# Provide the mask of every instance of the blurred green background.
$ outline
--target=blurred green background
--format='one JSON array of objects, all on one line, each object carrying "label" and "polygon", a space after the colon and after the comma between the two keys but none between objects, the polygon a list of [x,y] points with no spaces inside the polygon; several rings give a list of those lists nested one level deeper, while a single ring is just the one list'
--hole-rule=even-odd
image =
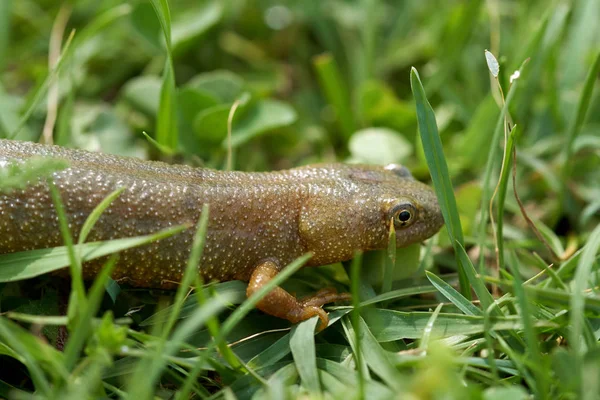
[{"label": "blurred green background", "polygon": [[[171,1],[173,66],[177,90],[174,95],[178,136],[163,141],[182,154],[199,156],[206,165],[224,167],[227,117],[234,101],[242,99],[233,122],[233,144],[236,155],[235,169],[262,170],[337,159],[376,163],[399,162],[408,164],[422,179],[427,176],[416,138],[416,121],[408,79],[411,65],[418,68],[435,111],[455,178],[468,181],[485,160],[498,109],[494,103],[483,50],[488,48],[500,59],[501,81],[507,88],[509,75],[529,56],[527,80],[511,107],[516,121],[525,131],[521,145],[535,150],[534,156],[543,158],[546,147],[557,143],[570,122],[582,83],[600,40],[598,21],[600,7],[597,1],[326,1],[178,1]],[[62,8],[64,39],[75,29],[75,39],[61,67],[59,85],[60,98],[55,133],[57,143],[124,154],[143,154],[149,149],[140,132],[155,134],[166,51],[160,25],[149,1],[97,1],[3,0],[0,10],[0,57],[1,63],[0,132],[5,136],[16,128],[21,114],[48,73],[49,42],[58,13]],[[18,137],[34,139],[42,132],[47,106],[44,98]],[[589,127],[598,122],[598,102],[593,102]]]}]

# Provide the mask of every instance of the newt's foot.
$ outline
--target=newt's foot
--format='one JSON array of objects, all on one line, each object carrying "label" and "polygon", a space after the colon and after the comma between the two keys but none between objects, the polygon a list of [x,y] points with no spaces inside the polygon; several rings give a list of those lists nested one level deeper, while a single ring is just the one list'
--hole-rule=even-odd
[{"label": "newt's foot", "polygon": [[[318,328],[318,332],[324,329],[328,326],[329,319],[327,314],[321,307],[326,304],[339,301],[344,302],[351,301],[351,295],[348,293],[338,293],[335,288],[323,288],[313,295],[302,299],[298,302],[305,310],[309,310],[315,308],[319,310],[319,314],[312,314],[307,318],[301,320],[307,319],[315,315],[318,315],[320,319],[320,324]],[[325,320],[321,315],[322,313],[325,317]]]},{"label": "newt's foot", "polygon": [[[281,318],[286,319],[293,323],[298,323],[314,316],[318,316],[320,320],[318,331],[322,330],[328,326],[329,320],[327,313],[320,307],[325,304],[337,301],[349,301],[351,298],[349,293],[338,293],[334,288],[326,288],[321,290],[312,296],[299,300],[280,287],[276,287],[270,292],[257,304],[257,308],[266,313]],[[250,279],[247,290],[247,296],[249,297],[263,286],[275,276],[279,271],[277,265],[271,261],[266,261],[258,266],[253,272]]]},{"label": "newt's foot", "polygon": [[344,302],[351,301],[351,297],[350,293],[338,293],[336,289],[329,287],[320,290],[312,296],[307,297],[300,300],[301,304],[308,306],[316,306],[320,307],[326,304],[339,301]]}]

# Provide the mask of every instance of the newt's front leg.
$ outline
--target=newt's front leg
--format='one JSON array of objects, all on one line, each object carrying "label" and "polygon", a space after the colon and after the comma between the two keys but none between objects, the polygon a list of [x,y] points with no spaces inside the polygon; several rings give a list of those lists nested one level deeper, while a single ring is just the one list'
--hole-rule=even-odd
[{"label": "newt's front leg", "polygon": [[[338,294],[334,289],[324,289],[318,292],[313,296],[299,300],[283,289],[279,287],[275,287],[257,304],[257,308],[266,313],[281,318],[286,319],[293,323],[301,322],[314,316],[318,316],[321,322],[319,331],[327,327],[329,320],[327,314],[320,306],[335,301],[348,301],[351,296],[347,293]],[[279,271],[278,266],[272,261],[265,261],[257,266],[252,273],[247,289],[247,296],[249,297],[270,281]]]}]

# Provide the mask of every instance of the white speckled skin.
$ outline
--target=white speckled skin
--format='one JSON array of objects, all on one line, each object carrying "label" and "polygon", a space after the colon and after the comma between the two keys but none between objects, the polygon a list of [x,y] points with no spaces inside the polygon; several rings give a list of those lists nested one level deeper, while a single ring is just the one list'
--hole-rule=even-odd
[{"label": "white speckled skin", "polygon": [[[152,234],[160,229],[185,223],[195,224],[204,203],[210,203],[210,222],[201,269],[204,278],[222,281],[234,279],[248,280],[256,267],[268,259],[281,267],[309,251],[315,253],[309,265],[319,265],[350,259],[356,249],[366,250],[386,247],[392,208],[399,203],[411,202],[417,212],[407,227],[396,226],[398,246],[421,241],[437,232],[442,224],[441,214],[432,189],[414,179],[403,169],[337,164],[308,166],[284,171],[264,173],[226,172],[153,162],[17,141],[0,140],[0,164],[41,156],[67,160],[70,168],[54,174],[54,181],[60,190],[73,234],[77,235],[88,215],[103,198],[119,187],[127,188],[101,217],[87,241],[93,241]],[[62,245],[56,214],[45,183],[37,183],[23,190],[0,194],[0,254]],[[171,287],[182,277],[192,241],[193,228],[174,237],[122,253],[113,277],[138,286],[151,287]],[[94,261],[84,266],[85,277],[93,277],[101,264]]]}]

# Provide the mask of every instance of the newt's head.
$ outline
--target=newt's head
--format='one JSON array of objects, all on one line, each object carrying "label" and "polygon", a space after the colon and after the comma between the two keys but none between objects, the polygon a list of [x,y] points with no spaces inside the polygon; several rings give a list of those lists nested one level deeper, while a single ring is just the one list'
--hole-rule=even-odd
[{"label": "newt's head", "polygon": [[385,167],[358,165],[345,165],[335,164],[320,167],[320,171],[313,170],[314,177],[321,176],[320,184],[315,184],[300,214],[299,233],[308,250],[314,253],[312,264],[325,264],[351,258],[356,250],[370,250],[387,248],[391,223],[396,230],[396,245],[400,247],[425,240],[435,234],[443,224],[443,218],[434,191],[428,186],[414,179],[408,170],[404,167],[392,164]]}]

